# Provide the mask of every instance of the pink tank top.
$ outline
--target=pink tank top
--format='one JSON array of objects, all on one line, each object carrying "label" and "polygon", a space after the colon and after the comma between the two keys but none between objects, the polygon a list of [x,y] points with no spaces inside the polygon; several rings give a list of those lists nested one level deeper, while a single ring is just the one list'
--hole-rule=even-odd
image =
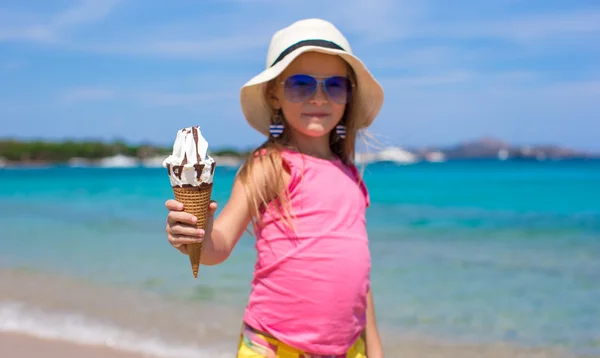
[{"label": "pink tank top", "polygon": [[358,338],[366,325],[366,298],[370,283],[371,262],[366,225],[365,211],[369,204],[368,192],[355,166],[347,167],[341,160],[329,161],[285,150],[282,155],[290,169],[291,177],[289,186],[291,207],[295,232],[290,231],[276,214],[267,212],[263,214],[264,227],[256,231],[257,258],[250,296],[243,320],[249,325],[272,335],[281,341],[306,352],[317,354],[344,354]]}]

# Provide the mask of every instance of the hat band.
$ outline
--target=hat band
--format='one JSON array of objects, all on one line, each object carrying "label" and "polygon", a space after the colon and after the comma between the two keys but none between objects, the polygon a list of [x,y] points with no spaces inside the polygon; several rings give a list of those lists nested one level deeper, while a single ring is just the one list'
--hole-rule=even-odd
[{"label": "hat band", "polygon": [[276,60],[272,64],[270,67],[272,67],[279,62],[285,57],[295,50],[302,47],[309,46],[316,46],[325,48],[334,49],[345,51],[342,47],[333,42],[325,40],[303,40],[292,45],[282,52]]}]

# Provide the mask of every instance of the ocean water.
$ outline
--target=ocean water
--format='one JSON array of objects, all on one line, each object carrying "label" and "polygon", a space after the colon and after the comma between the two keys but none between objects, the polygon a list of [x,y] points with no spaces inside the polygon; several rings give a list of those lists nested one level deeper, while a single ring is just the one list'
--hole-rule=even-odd
[{"label": "ocean water", "polygon": [[[401,356],[402,347],[394,342],[397,336],[482,344],[501,342],[523,346],[564,348],[576,352],[600,355],[600,161],[525,162],[470,161],[402,166],[378,164],[365,167],[365,178],[373,201],[367,216],[373,262],[372,283],[379,323],[389,357]],[[163,168],[100,169],[56,167],[37,169],[0,169],[0,331],[20,332],[54,339],[68,339],[91,344],[108,344],[122,349],[151,353],[159,357],[227,357],[235,350],[243,309],[247,298],[255,256],[252,236],[244,236],[226,263],[213,267],[201,267],[198,280],[193,278],[188,259],[170,247],[165,239],[166,200],[173,196]],[[213,198],[222,204],[226,202],[236,169],[217,168]]]}]

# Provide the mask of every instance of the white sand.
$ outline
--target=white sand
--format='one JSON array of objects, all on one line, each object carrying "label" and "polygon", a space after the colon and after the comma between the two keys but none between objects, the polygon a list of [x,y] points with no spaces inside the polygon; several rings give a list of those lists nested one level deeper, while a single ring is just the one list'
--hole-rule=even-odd
[{"label": "white sand", "polygon": [[[563,352],[545,349],[529,349],[500,344],[483,346],[479,345],[455,345],[444,343],[401,341],[401,353],[398,357],[393,353],[387,354],[385,358],[514,358],[559,358],[576,357]],[[55,358],[80,357],[91,358],[149,358],[148,356],[120,351],[103,346],[86,346],[63,341],[46,340],[20,334],[6,333],[0,333],[0,357],[21,358],[30,358],[34,357]],[[393,352],[399,352],[395,348]]]},{"label": "white sand", "polygon": [[31,358],[35,357],[54,358],[64,358],[71,357],[76,358],[80,357],[91,358],[145,358],[146,356],[114,350],[107,347],[99,346],[90,346],[80,345],[63,341],[57,341],[40,339],[21,334],[5,333],[0,333],[0,357],[11,358]]}]

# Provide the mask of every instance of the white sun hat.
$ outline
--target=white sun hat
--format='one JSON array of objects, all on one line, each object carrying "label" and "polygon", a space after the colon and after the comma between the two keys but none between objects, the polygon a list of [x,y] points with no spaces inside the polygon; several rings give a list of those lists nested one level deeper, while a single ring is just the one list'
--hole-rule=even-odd
[{"label": "white sun hat", "polygon": [[296,22],[276,32],[273,36],[268,50],[266,62],[266,69],[246,83],[241,89],[240,97],[243,114],[251,126],[266,136],[269,136],[269,128],[271,121],[272,111],[266,101],[265,92],[267,83],[278,76],[300,55],[306,52],[313,51],[340,56],[351,66],[356,76],[356,86],[353,90],[351,115],[360,129],[368,127],[373,121],[379,112],[383,103],[384,94],[383,89],[366,67],[353,53],[347,40],[341,32],[330,22],[320,19],[304,19]]}]

